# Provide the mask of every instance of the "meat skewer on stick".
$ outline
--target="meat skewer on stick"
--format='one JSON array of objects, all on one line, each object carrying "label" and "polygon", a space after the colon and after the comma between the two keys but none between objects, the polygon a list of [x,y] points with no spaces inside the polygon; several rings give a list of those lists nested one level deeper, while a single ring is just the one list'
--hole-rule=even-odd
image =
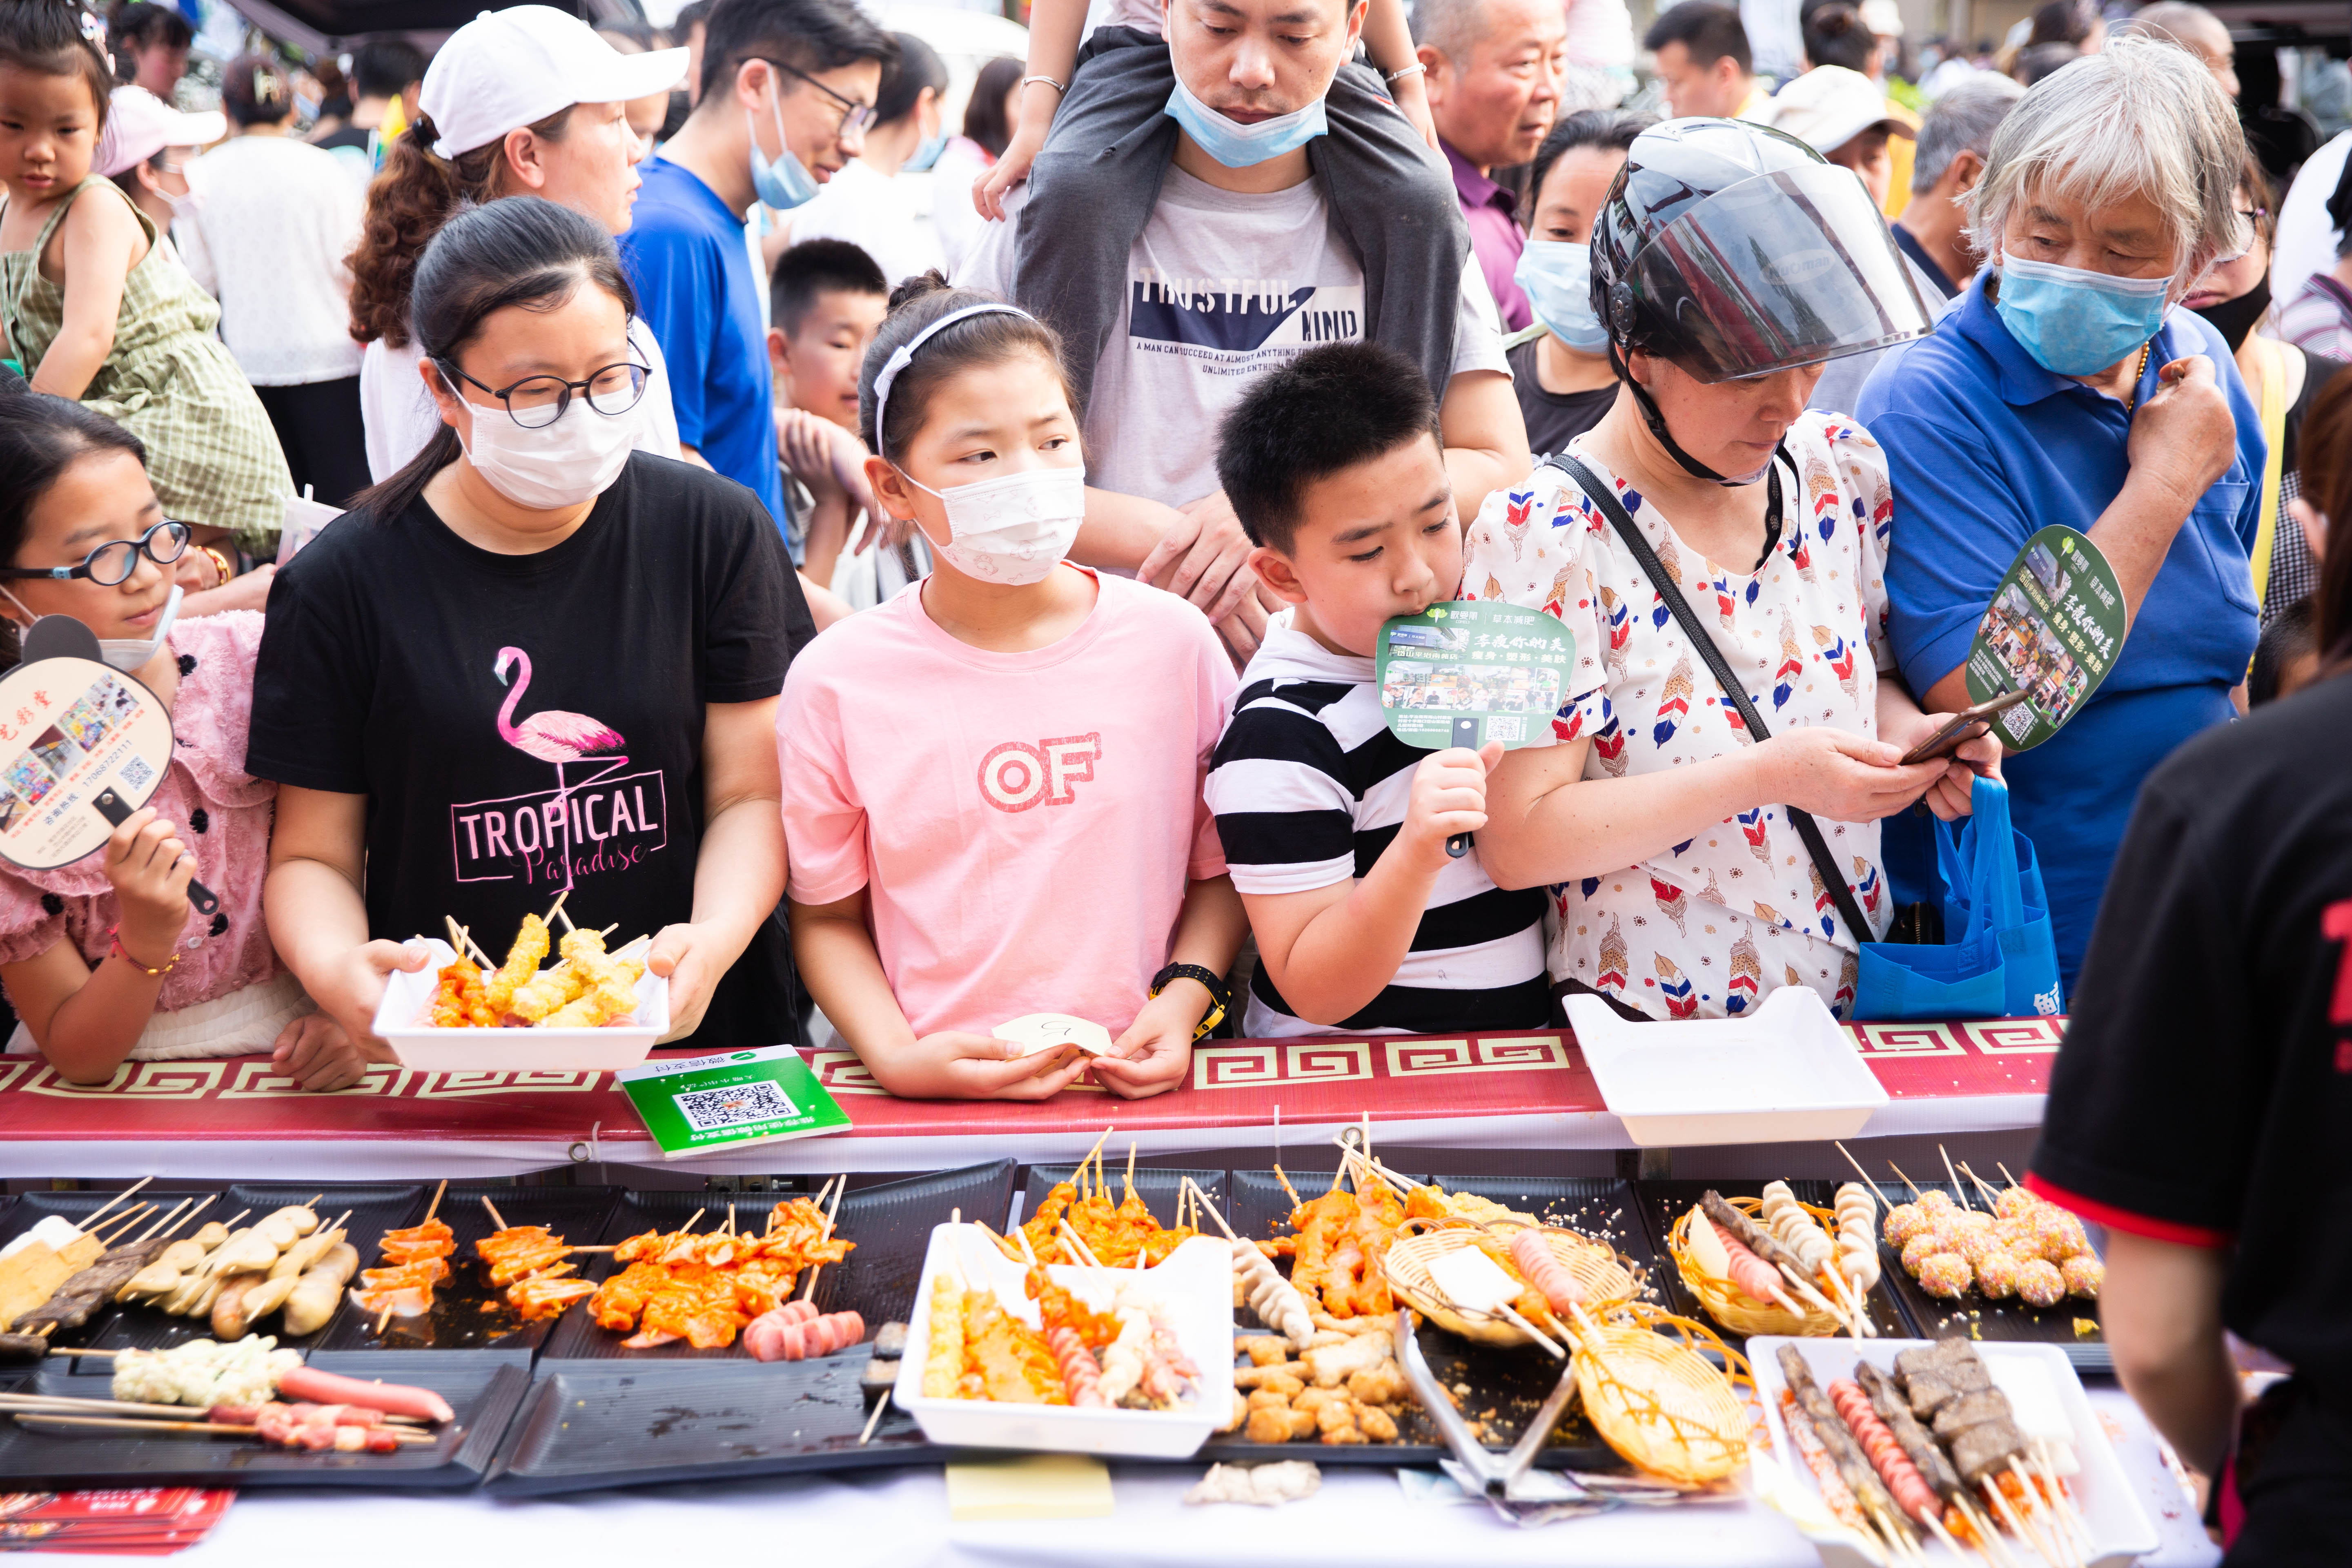
[{"label": "meat skewer on stick", "polygon": [[1782,1408],[1794,1432],[1801,1421],[1827,1457],[1862,1516],[1870,1520],[1897,1553],[1905,1552],[1905,1542],[1916,1552],[1916,1545],[1899,1521],[1902,1510],[1814,1381],[1808,1364],[1792,1345],[1782,1345],[1778,1357],[1790,1402]]}]

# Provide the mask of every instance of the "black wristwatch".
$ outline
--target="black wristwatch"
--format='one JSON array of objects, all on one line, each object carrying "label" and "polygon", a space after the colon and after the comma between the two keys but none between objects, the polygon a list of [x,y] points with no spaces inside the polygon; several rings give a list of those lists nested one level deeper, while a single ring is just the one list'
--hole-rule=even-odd
[{"label": "black wristwatch", "polygon": [[1227,1016],[1233,1001],[1231,989],[1223,979],[1203,966],[1173,962],[1158,973],[1152,979],[1148,995],[1154,999],[1173,981],[1180,978],[1191,979],[1202,984],[1212,996],[1212,1008],[1196,1027],[1194,1037],[1196,1041],[1208,1036]]}]

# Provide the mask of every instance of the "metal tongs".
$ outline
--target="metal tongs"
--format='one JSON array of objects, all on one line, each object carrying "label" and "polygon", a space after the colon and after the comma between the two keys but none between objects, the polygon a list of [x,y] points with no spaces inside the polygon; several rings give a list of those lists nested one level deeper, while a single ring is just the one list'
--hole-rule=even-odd
[{"label": "metal tongs", "polygon": [[1497,1455],[1476,1439],[1422,1355],[1408,1310],[1399,1309],[1392,1326],[1395,1356],[1406,1380],[1454,1458],[1442,1466],[1465,1493],[1482,1497],[1500,1514],[1517,1523],[1535,1523],[1614,1508],[1620,1500],[1601,1495],[1562,1472],[1533,1472],[1531,1467],[1576,1390],[1572,1358],[1564,1363],[1556,1385],[1510,1451]]}]

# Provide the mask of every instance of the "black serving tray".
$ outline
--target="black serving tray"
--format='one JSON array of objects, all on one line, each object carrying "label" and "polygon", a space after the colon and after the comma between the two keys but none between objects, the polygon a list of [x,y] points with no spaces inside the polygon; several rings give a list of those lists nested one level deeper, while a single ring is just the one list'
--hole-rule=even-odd
[{"label": "black serving tray", "polygon": [[[1960,1336],[1985,1342],[2045,1343],[2061,1347],[2077,1373],[2114,1374],[2114,1360],[2099,1326],[2096,1302],[2069,1296],[2049,1309],[2034,1309],[2013,1298],[1997,1302],[1972,1289],[1958,1300],[1944,1300],[1927,1294],[1900,1264],[1899,1250],[1881,1241],[1883,1288],[1891,1287],[1910,1320],[1916,1337],[1930,1339]],[[1883,1184],[1878,1190],[1888,1205],[1911,1201],[1910,1190],[1899,1184]],[[1989,1208],[1972,1190],[1960,1197],[1969,1206],[1983,1212]],[[2089,1326],[2086,1333],[2076,1333],[2077,1322]],[[1885,1208],[1880,1209],[1882,1239]]]},{"label": "black serving tray", "polygon": [[[814,1300],[822,1311],[857,1310],[870,1334],[887,1321],[907,1320],[912,1309],[932,1230],[959,1208],[968,1219],[1002,1217],[1010,1205],[1014,1163],[1007,1160],[849,1190],[835,1218],[835,1234],[856,1244],[843,1263],[822,1269]],[[740,1365],[756,1365],[739,1342],[718,1350],[697,1350],[682,1341],[647,1350],[623,1349],[624,1335],[597,1327],[583,1302],[563,1313],[541,1350],[543,1360],[561,1362],[725,1361]],[[698,1231],[725,1218],[727,1195],[696,1191],[625,1192],[607,1219],[601,1241],[613,1244],[650,1230],[676,1230],[699,1207],[705,1211]],[[755,1232],[764,1226],[769,1209],[792,1194],[758,1194],[735,1196],[738,1227]],[[609,1255],[600,1255],[582,1277],[600,1281],[615,1270]]]},{"label": "black serving tray", "polygon": [[[323,1352],[309,1358],[321,1371],[431,1388],[446,1398],[457,1415],[436,1444],[382,1455],[308,1452],[270,1447],[254,1441],[194,1434],[145,1435],[117,1430],[22,1426],[12,1415],[0,1419],[0,1474],[12,1485],[45,1489],[176,1485],[251,1487],[469,1488],[480,1481],[530,1383],[527,1352]],[[89,1395],[91,1380],[45,1365],[18,1391]]]},{"label": "black serving tray", "polygon": [[[229,1187],[197,1223],[217,1217],[226,1222],[241,1210],[251,1210],[236,1228],[248,1226],[279,1207],[304,1203],[317,1194],[315,1209],[323,1226],[349,1211],[346,1240],[359,1252],[362,1269],[375,1267],[383,1233],[415,1223],[429,1200],[430,1187],[422,1184],[347,1184],[339,1185],[239,1184]],[[169,1317],[157,1307],[142,1303],[121,1307],[91,1342],[101,1348],[161,1349],[212,1334],[207,1316]],[[334,1316],[311,1335],[292,1339],[282,1334],[282,1317],[275,1312],[261,1320],[250,1331],[276,1336],[280,1345],[308,1352],[332,1342],[344,1319],[358,1313],[347,1291]],[[91,1363],[85,1371],[101,1374],[106,1369],[100,1358],[77,1358]]]},{"label": "black serving tray", "polygon": [[884,1415],[868,1444],[857,1443],[877,1398],[862,1392],[858,1381],[870,1358],[870,1344],[824,1358],[761,1364],[743,1356],[724,1363],[652,1365],[638,1361],[543,1362],[530,1394],[500,1447],[488,1489],[499,1495],[540,1495],[620,1487],[793,1474],[869,1467],[938,1463],[947,1451],[929,1444],[912,1417],[894,1408]]},{"label": "black serving tray", "polygon": [[[355,1308],[341,1314],[326,1330],[325,1346],[334,1350],[467,1350],[492,1346],[538,1351],[555,1325],[552,1318],[525,1322],[506,1304],[504,1290],[488,1285],[487,1269],[473,1245],[499,1228],[483,1204],[486,1197],[509,1226],[543,1226],[570,1241],[584,1245],[601,1235],[621,1194],[613,1186],[518,1186],[486,1184],[448,1186],[436,1215],[450,1226],[457,1248],[448,1260],[452,1274],[436,1288],[431,1311],[419,1317],[388,1319],[379,1336],[375,1320]],[[363,1267],[378,1267],[381,1260],[363,1253]]]},{"label": "black serving tray", "polygon": [[[152,1184],[129,1199],[120,1202],[121,1191],[34,1191],[0,1204],[0,1244],[5,1244],[52,1215],[60,1215],[79,1225],[86,1215],[112,1205],[100,1219],[99,1228],[111,1235],[120,1217],[142,1203],[155,1202],[161,1206],[132,1223],[122,1234],[126,1242],[139,1237],[186,1198],[192,1207],[218,1188],[205,1184],[176,1184],[160,1191]],[[100,1305],[82,1327],[58,1330],[50,1336],[53,1343],[64,1348],[95,1345],[119,1315],[132,1310],[109,1301]],[[176,1234],[184,1236],[216,1215],[226,1199],[217,1196],[203,1214],[182,1225]]]},{"label": "black serving tray", "polygon": [[[1758,1196],[1771,1178],[1759,1180],[1718,1182],[1688,1180],[1637,1181],[1633,1184],[1641,1219],[1648,1226],[1655,1258],[1657,1284],[1666,1305],[1673,1312],[1707,1323],[1735,1350],[1743,1347],[1748,1337],[1715,1321],[1684,1283],[1668,1250],[1665,1240],[1675,1219],[1698,1204],[1705,1192],[1714,1189],[1727,1198]],[[1898,1260],[1882,1247],[1882,1279],[1867,1298],[1871,1321],[1882,1338],[1916,1338],[1916,1326],[1894,1284],[1901,1275]],[[1799,1201],[1830,1208],[1839,1183],[1830,1180],[1790,1180],[1789,1185]]]}]

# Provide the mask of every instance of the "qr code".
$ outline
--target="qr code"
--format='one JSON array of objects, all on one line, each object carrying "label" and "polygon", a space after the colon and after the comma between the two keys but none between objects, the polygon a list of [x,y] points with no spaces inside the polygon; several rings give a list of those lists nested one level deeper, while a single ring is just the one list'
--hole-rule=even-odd
[{"label": "qr code", "polygon": [[2029,700],[2010,708],[2001,714],[2001,724],[2014,738],[2021,741],[2038,721],[2038,714]]},{"label": "qr code", "polygon": [[1525,740],[1525,721],[1515,717],[1491,717],[1486,721],[1485,739],[1511,742]]},{"label": "qr code", "polygon": [[134,755],[125,761],[119,773],[125,784],[134,791],[145,786],[153,776],[152,771],[143,759]]},{"label": "qr code", "polygon": [[799,1115],[797,1107],[774,1083],[765,1081],[758,1081],[723,1089],[680,1092],[672,1097],[692,1131],[703,1132]]}]

